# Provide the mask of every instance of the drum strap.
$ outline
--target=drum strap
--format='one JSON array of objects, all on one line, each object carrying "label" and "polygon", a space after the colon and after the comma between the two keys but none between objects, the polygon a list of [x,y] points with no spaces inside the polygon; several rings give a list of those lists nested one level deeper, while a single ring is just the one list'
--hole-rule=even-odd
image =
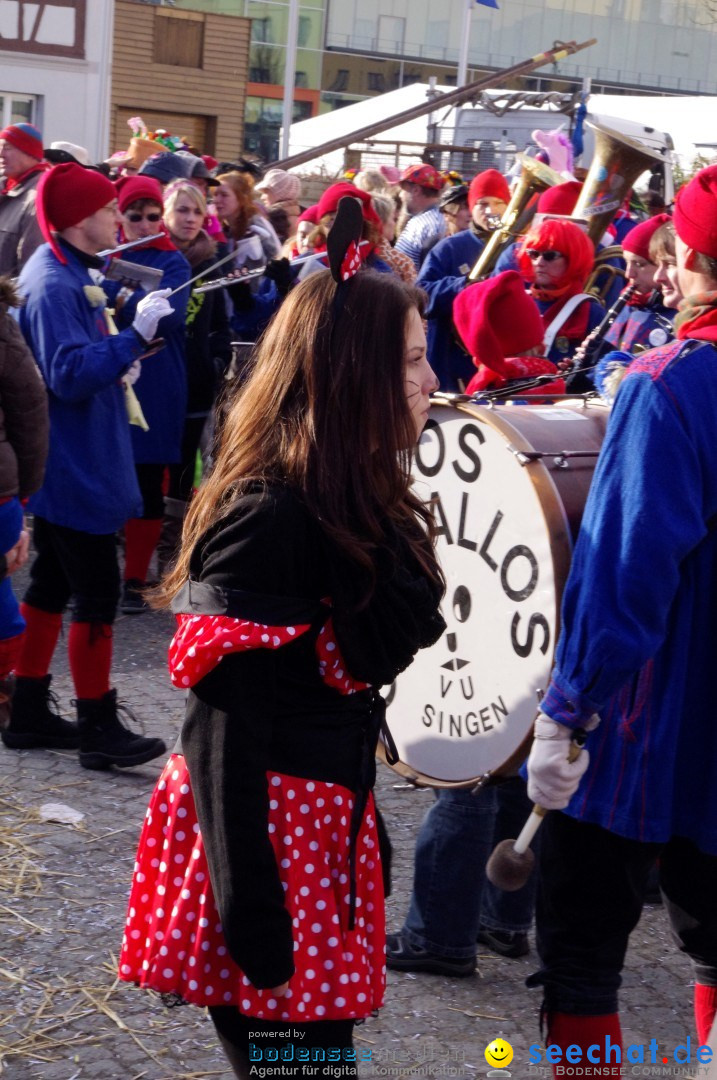
[{"label": "drum strap", "polygon": [[547,356],[559,331],[582,302],[586,300],[591,300],[595,298],[587,293],[579,293],[568,300],[550,324],[546,331],[544,339],[544,354]]}]

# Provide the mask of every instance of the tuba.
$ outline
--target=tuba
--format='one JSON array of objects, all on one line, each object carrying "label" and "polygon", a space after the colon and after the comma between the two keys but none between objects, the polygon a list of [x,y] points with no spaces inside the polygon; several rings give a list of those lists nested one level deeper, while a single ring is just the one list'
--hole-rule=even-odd
[{"label": "tuba", "polygon": [[[577,203],[571,217],[588,222],[588,235],[596,247],[639,176],[657,162],[665,162],[662,155],[624,134],[603,126],[588,122],[595,133],[595,153]],[[607,296],[616,276],[625,277],[623,270],[608,264],[607,259],[623,254],[620,245],[612,245],[598,253],[595,263],[584,290],[603,300]]]},{"label": "tuba", "polygon": [[515,156],[521,163],[522,169],[518,183],[514,190],[509,203],[498,226],[490,238],[468,276],[468,284],[482,280],[490,275],[501,252],[526,231],[536,211],[536,203],[532,197],[565,181],[554,169],[522,152]]}]

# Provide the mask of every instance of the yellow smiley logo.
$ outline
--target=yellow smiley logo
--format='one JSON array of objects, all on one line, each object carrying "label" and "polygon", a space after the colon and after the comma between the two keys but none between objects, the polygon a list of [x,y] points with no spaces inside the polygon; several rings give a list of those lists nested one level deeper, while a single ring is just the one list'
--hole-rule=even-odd
[{"label": "yellow smiley logo", "polygon": [[511,1062],[513,1058],[513,1048],[508,1042],[500,1038],[496,1038],[486,1047],[485,1054],[485,1058],[488,1064],[493,1067],[500,1068],[508,1066]]}]

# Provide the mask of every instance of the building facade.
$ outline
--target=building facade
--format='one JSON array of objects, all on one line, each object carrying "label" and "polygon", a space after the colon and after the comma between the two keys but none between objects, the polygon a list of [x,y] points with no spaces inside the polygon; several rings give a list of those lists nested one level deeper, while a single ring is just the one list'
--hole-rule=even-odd
[{"label": "building facade", "polygon": [[114,0],[50,0],[30,3],[19,0],[3,0],[0,4],[0,119],[3,125],[15,122],[32,122],[42,131],[46,147],[54,140],[66,140],[87,148],[92,159],[105,156],[108,142],[109,88],[109,64],[112,48]]},{"label": "building facade", "polygon": [[[509,67],[560,42],[596,39],[598,43],[551,68],[540,69],[523,89],[553,89],[566,82],[580,83],[586,76],[593,80],[593,89],[612,92],[717,93],[717,12],[710,0],[499,0],[499,9],[473,4],[468,55],[470,78]],[[430,0],[328,0],[324,93],[334,90],[351,100],[404,85],[406,81],[428,81],[428,74],[439,74],[442,85],[454,83],[461,43],[465,0],[438,5]]]},{"label": "building facade", "polygon": [[161,127],[187,140],[194,148],[226,160],[234,160],[243,149],[250,45],[250,23],[248,19],[220,13],[215,5],[202,8],[198,2],[183,8],[134,0],[115,0],[115,22],[110,119],[110,144],[113,151],[126,148],[131,134],[126,121],[139,114],[150,130]]}]

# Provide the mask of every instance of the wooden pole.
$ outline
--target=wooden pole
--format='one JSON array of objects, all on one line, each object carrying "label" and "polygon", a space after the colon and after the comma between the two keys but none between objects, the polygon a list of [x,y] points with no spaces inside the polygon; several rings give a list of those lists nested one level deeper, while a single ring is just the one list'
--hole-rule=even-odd
[{"label": "wooden pole", "polygon": [[485,89],[497,87],[511,78],[526,74],[548,63],[553,63],[593,45],[598,40],[594,38],[582,43],[561,43],[560,47],[545,51],[517,64],[468,85],[430,99],[422,104],[385,118],[378,122],[327,142],[318,146],[271,163],[267,168],[290,169],[315,159],[334,150],[343,148],[354,142],[359,142],[384,131],[447,106],[461,103]]}]

